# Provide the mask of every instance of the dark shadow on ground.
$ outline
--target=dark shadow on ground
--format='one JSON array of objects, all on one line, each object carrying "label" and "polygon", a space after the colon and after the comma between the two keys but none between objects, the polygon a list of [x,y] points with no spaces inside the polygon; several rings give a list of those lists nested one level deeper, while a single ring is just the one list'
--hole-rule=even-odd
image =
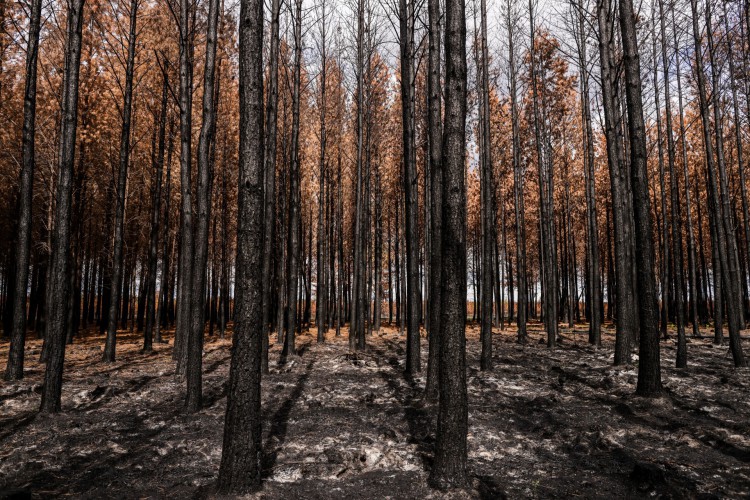
[{"label": "dark shadow on ground", "polygon": [[307,365],[304,373],[298,377],[293,390],[289,396],[274,414],[270,417],[271,426],[264,447],[264,454],[262,460],[262,478],[266,479],[271,476],[274,465],[276,464],[279,452],[286,438],[290,414],[294,406],[301,397],[315,361],[311,360]]}]

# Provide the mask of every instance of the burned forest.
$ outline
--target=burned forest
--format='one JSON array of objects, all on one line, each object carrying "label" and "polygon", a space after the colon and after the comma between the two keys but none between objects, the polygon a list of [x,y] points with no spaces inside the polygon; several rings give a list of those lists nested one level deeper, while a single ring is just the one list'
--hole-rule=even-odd
[{"label": "burned forest", "polygon": [[310,0],[0,0],[0,500],[42,498],[652,498],[748,498],[750,491],[750,205],[746,172],[750,149],[750,0]]}]

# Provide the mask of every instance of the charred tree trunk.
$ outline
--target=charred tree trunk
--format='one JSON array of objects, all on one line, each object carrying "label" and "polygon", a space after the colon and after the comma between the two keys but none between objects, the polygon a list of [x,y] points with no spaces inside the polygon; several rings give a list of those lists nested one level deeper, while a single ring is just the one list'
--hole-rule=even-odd
[{"label": "charred tree trunk", "polygon": [[683,99],[681,79],[681,65],[677,48],[678,44],[676,25],[674,19],[674,8],[670,8],[671,13],[675,51],[676,74],[678,97],[681,154],[685,187],[686,219],[688,238],[687,246],[691,310],[691,317],[693,336],[699,336],[699,305],[701,301],[702,294],[698,285],[697,261],[695,247],[695,241],[692,216],[690,189],[690,181],[688,171],[688,159],[683,106]]},{"label": "charred tree trunk", "polygon": [[46,295],[47,315],[45,334],[45,342],[47,346],[46,367],[42,392],[40,412],[45,413],[55,413],[60,411],[65,344],[68,297],[70,293],[69,260],[72,183],[76,136],[80,62],[81,58],[82,28],[84,0],[69,0],[67,14],[67,40],[65,52],[65,64],[61,110],[60,149],[55,217],[55,223],[52,235],[52,254],[48,286]]},{"label": "charred tree trunk", "polygon": [[413,375],[421,371],[420,342],[420,316],[421,302],[419,290],[419,246],[417,240],[418,189],[414,121],[414,95],[415,89],[414,76],[414,9],[413,0],[399,0],[400,65],[401,73],[400,83],[401,89],[402,116],[403,168],[405,236],[407,267],[407,296],[406,313],[407,319],[406,364],[405,370],[408,375]]},{"label": "charred tree trunk", "polygon": [[517,89],[517,70],[515,60],[515,49],[516,23],[513,17],[512,2],[508,1],[507,6],[508,14],[507,23],[509,46],[510,89],[512,138],[512,158],[514,182],[514,197],[516,252],[517,296],[518,294],[516,319],[517,327],[517,341],[524,345],[527,341],[527,333],[526,328],[528,303],[526,273],[526,238],[524,192],[524,170],[521,160],[520,131]]},{"label": "charred tree trunk", "polygon": [[350,308],[351,322],[349,332],[349,346],[350,350],[364,349],[364,326],[366,311],[366,299],[361,292],[363,288],[362,283],[365,278],[364,273],[364,252],[363,243],[365,225],[363,172],[364,122],[364,74],[365,70],[364,51],[364,42],[365,32],[364,13],[365,5],[364,0],[358,0],[357,9],[358,22],[356,48],[356,75],[357,113],[356,136],[356,181],[355,204],[353,281]]},{"label": "charred tree trunk", "polygon": [[180,219],[180,240],[176,324],[173,356],[177,363],[176,371],[179,376],[185,373],[187,346],[191,322],[191,300],[194,263],[194,232],[191,172],[192,168],[192,95],[194,40],[194,12],[190,0],[179,0],[179,44],[180,48],[179,63],[180,80],[179,93],[180,123],[180,192],[181,196]]},{"label": "charred tree trunk", "polygon": [[[270,318],[273,246],[276,237],[274,220],[276,216],[275,201],[276,156],[277,138],[278,82],[279,47],[279,28],[280,0],[272,0],[271,9],[271,23],[269,57],[269,71],[268,75],[265,124],[264,183],[265,187],[264,222],[266,233],[264,237],[263,271],[263,287],[262,291],[263,307],[263,325],[270,331],[269,324]],[[268,373],[268,330],[263,335],[263,344],[262,369],[263,373]]]},{"label": "charred tree trunk", "polygon": [[202,122],[198,145],[197,206],[194,249],[194,270],[191,297],[190,325],[187,347],[187,359],[186,372],[187,378],[186,411],[191,412],[199,410],[202,404],[202,358],[205,315],[204,311],[206,283],[209,232],[211,212],[210,198],[212,187],[212,172],[211,145],[213,141],[215,124],[215,87],[217,30],[219,11],[219,0],[210,0],[206,42],[206,57],[204,73],[204,90],[202,108]]},{"label": "charred tree trunk", "polygon": [[294,60],[292,102],[292,126],[289,191],[289,221],[287,239],[287,289],[288,295],[286,325],[286,335],[282,353],[283,357],[296,354],[295,343],[297,316],[297,306],[300,269],[300,225],[301,221],[300,210],[300,161],[299,157],[300,97],[300,92],[302,37],[302,0],[295,0],[294,29]]},{"label": "charred tree trunk", "polygon": [[496,241],[495,230],[494,190],[493,169],[491,154],[489,87],[489,60],[487,36],[487,11],[486,0],[480,0],[480,47],[481,63],[477,73],[481,72],[480,116],[481,148],[481,218],[482,222],[481,255],[482,260],[481,289],[481,322],[480,335],[481,349],[480,366],[481,370],[492,370],[492,344],[493,284],[496,278],[494,274],[493,252]]},{"label": "charred tree trunk", "polygon": [[[630,181],[622,144],[623,131],[619,115],[621,107],[616,82],[617,63],[614,59],[614,13],[610,0],[597,0],[597,9],[600,43],[599,41],[602,81],[602,95],[605,119],[605,132],[612,198],[612,225],[614,225],[614,259],[616,330],[615,353],[615,365],[628,364],[631,359],[633,341],[636,337],[638,326],[638,320],[633,269],[634,261],[632,241],[634,236],[632,201],[630,197]],[[613,304],[610,301],[610,311]]]},{"label": "charred tree trunk", "polygon": [[463,0],[446,0],[445,43],[445,117],[442,150],[443,179],[441,312],[440,329],[440,367],[439,371],[440,389],[434,461],[430,479],[433,484],[441,488],[464,487],[467,483],[467,469],[468,398],[466,384],[465,341],[466,304],[466,238],[465,131],[467,82],[465,5]]},{"label": "charred tree trunk", "polygon": [[123,106],[122,113],[122,125],[120,141],[119,166],[116,199],[115,220],[113,244],[112,279],[112,291],[110,300],[106,343],[103,357],[104,361],[115,362],[117,322],[117,311],[122,280],[123,268],[123,241],[125,198],[130,151],[130,137],[132,106],[133,73],[134,73],[138,0],[131,0],[129,16],[130,20]]},{"label": "charred tree trunk", "polygon": [[685,316],[683,297],[685,296],[684,288],[683,268],[682,219],[678,183],[678,174],[676,164],[676,153],[673,132],[672,113],[669,77],[669,60],[667,56],[666,24],[663,0],[659,0],[659,14],[660,20],[662,68],[665,82],[664,87],[666,122],[667,149],[670,178],[670,191],[672,218],[672,228],[674,268],[674,279],[676,287],[675,300],[677,335],[678,339],[676,361],[676,367],[681,368],[687,367],[687,349],[684,320]]},{"label": "charred tree trunk", "polygon": [[158,260],[157,250],[159,237],[159,225],[162,179],[166,141],[167,104],[168,100],[168,83],[167,74],[164,72],[158,131],[158,151],[155,151],[152,161],[154,170],[154,185],[152,189],[152,223],[149,244],[147,295],[147,301],[146,322],[144,334],[144,351],[148,352],[152,351],[153,331],[154,325],[157,321],[155,311],[155,296]]},{"label": "charred tree trunk", "polygon": [[585,18],[585,13],[581,7],[578,11],[578,39],[577,37],[579,64],[582,72],[580,80],[582,113],[584,125],[583,134],[585,194],[586,202],[586,282],[586,304],[589,311],[589,343],[597,346],[601,346],[601,285],[600,262],[595,183],[595,151],[590,102],[588,61],[587,52],[587,42]]},{"label": "charred tree trunk", "polygon": [[653,255],[652,226],[648,188],[646,136],[643,111],[640,65],[636,29],[636,14],[631,0],[620,0],[620,25],[623,49],[623,59],[625,72],[628,126],[630,146],[630,170],[635,240],[636,286],[640,335],[637,393],[642,396],[656,396],[662,393],[661,381],[657,301],[656,288],[653,270]]},{"label": "charred tree trunk", "polygon": [[[428,101],[428,158],[430,174],[430,222],[429,293],[428,369],[426,387],[426,395],[428,399],[437,399],[439,387],[440,345],[441,288],[442,278],[441,260],[442,242],[442,190],[443,178],[442,155],[442,141],[441,76],[440,63],[441,59],[440,34],[440,0],[428,0]],[[390,220],[389,222],[389,319],[392,323],[391,312],[391,300],[392,290],[390,286],[391,279],[390,256]]]},{"label": "charred tree trunk", "polygon": [[534,20],[534,6],[530,0],[529,9],[531,31],[530,60],[530,71],[532,94],[533,122],[539,183],[540,217],[540,250],[541,256],[540,277],[545,328],[547,335],[547,347],[554,348],[556,344],[558,315],[558,281],[554,224],[552,169],[547,126],[544,117],[547,109],[540,109],[539,95],[537,62],[535,56],[536,32]]},{"label": "charred tree trunk", "polygon": [[[723,204],[718,185],[720,175],[723,188],[726,184],[726,174],[723,168],[720,131],[715,132],[718,140],[716,157],[719,158],[719,173],[717,174],[712,141],[710,132],[711,128],[704,70],[703,66],[702,35],[698,21],[697,0],[691,0],[692,21],[695,50],[695,70],[697,82],[708,178],[708,188],[714,204],[712,212],[715,223],[715,239],[712,239],[718,254],[721,273],[714,278],[715,284],[721,282],[723,303],[727,312],[731,349],[735,366],[745,366],[746,362],[742,352],[739,335],[740,318],[737,317],[742,313],[738,310],[739,284],[736,273],[730,270],[731,246],[726,239],[734,236],[729,208],[729,199]],[[713,45],[710,26],[711,22],[710,8],[707,4],[706,13],[710,46],[709,51],[712,59]],[[720,119],[719,112],[715,110],[716,118]],[[714,88],[718,87],[714,81]],[[715,127],[720,128],[718,122]]]},{"label": "charred tree trunk", "polygon": [[29,32],[26,50],[26,68],[23,113],[22,148],[22,162],[20,175],[19,204],[15,253],[16,287],[13,293],[12,313],[13,319],[9,351],[5,374],[5,381],[20,380],[23,376],[25,338],[27,326],[26,308],[31,241],[32,207],[33,181],[34,177],[37,81],[37,67],[42,4],[41,0],[32,0],[29,21]]},{"label": "charred tree trunk", "polygon": [[262,58],[263,36],[263,2],[259,0],[242,0],[240,6],[239,38],[240,140],[237,249],[235,324],[228,388],[221,463],[219,471],[218,488],[221,493],[236,495],[251,492],[260,487],[262,450],[261,415],[261,378],[262,336],[268,334],[263,320],[262,274],[256,271],[262,266],[264,245],[264,171],[263,112],[263,69]]}]

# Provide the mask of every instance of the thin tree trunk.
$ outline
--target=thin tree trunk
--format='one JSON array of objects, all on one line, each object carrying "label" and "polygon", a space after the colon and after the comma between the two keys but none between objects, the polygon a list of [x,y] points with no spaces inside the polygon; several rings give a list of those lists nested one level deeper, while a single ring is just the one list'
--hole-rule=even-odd
[{"label": "thin tree trunk", "polygon": [[676,366],[681,369],[687,367],[687,346],[685,336],[684,318],[685,318],[683,298],[684,294],[682,228],[681,206],[680,205],[675,145],[673,133],[672,113],[669,78],[669,60],[667,56],[666,24],[663,0],[659,0],[659,11],[661,38],[661,46],[662,68],[664,77],[667,147],[668,161],[670,176],[674,269],[675,269],[674,278],[677,291],[675,298],[677,337],[678,341],[677,345]]},{"label": "thin tree trunk", "polygon": [[164,236],[162,262],[162,275],[160,295],[161,296],[158,306],[158,312],[156,316],[154,339],[156,343],[163,343],[161,329],[168,326],[172,299],[171,254],[172,250],[171,237],[169,229],[169,222],[171,194],[171,168],[174,145],[174,120],[170,120],[170,125],[169,140],[167,152],[166,173],[166,186],[163,230]]},{"label": "thin tree trunk", "polygon": [[286,324],[287,329],[282,356],[296,355],[295,342],[297,315],[297,307],[300,266],[300,163],[299,155],[300,99],[300,91],[302,39],[302,0],[295,0],[294,29],[294,66],[292,104],[292,116],[291,161],[289,191],[289,219],[287,249],[287,284],[288,300]]},{"label": "thin tree trunk", "polygon": [[653,255],[652,226],[648,188],[646,135],[643,114],[640,63],[637,43],[635,11],[631,0],[620,0],[620,23],[625,73],[628,126],[630,149],[632,203],[634,214],[636,284],[640,333],[637,393],[642,396],[656,396],[662,393],[660,363],[657,296],[653,268]]},{"label": "thin tree trunk", "polygon": [[113,242],[112,281],[112,291],[110,300],[106,343],[103,357],[104,361],[115,362],[117,322],[117,311],[122,280],[123,268],[123,241],[125,198],[130,151],[130,137],[132,106],[132,95],[136,40],[136,31],[138,0],[131,0],[129,13],[130,23],[128,41],[128,49],[126,67],[122,124],[120,143],[118,180],[117,185],[114,236]]},{"label": "thin tree trunk", "polygon": [[652,57],[654,85],[654,95],[656,112],[657,140],[660,196],[661,222],[660,234],[661,244],[661,317],[660,325],[662,337],[668,340],[668,330],[671,283],[670,278],[671,271],[670,262],[669,225],[667,210],[665,176],[663,144],[663,134],[661,122],[661,112],[658,85],[658,62],[656,44],[656,25],[655,4],[652,4],[651,34],[652,38]]},{"label": "thin tree trunk", "polygon": [[[721,272],[715,279],[715,285],[720,279],[723,286],[723,303],[727,313],[730,339],[730,344],[735,366],[745,366],[746,362],[742,352],[739,335],[740,320],[737,316],[741,313],[737,309],[739,292],[737,288],[739,284],[736,274],[730,270],[730,246],[727,242],[728,232],[733,236],[730,217],[728,198],[724,207],[725,212],[722,216],[722,199],[717,185],[718,177],[723,169],[723,151],[719,148],[721,132],[716,131],[717,143],[717,155],[720,172],[717,176],[710,130],[709,104],[707,97],[705,75],[703,66],[702,41],[702,35],[698,23],[697,0],[691,0],[691,6],[695,54],[695,70],[698,88],[700,111],[702,123],[705,152],[709,180],[708,185],[714,204],[712,211],[716,226],[715,231],[716,237],[713,241],[717,250]],[[709,31],[708,39],[711,45],[709,51],[713,60],[713,45],[710,24],[710,8],[707,4],[707,23]],[[718,110],[715,110],[715,118],[720,118]],[[725,171],[721,182],[725,186]],[[714,88],[718,87],[715,80]],[[718,122],[715,127],[720,128]]]},{"label": "thin tree trunk", "polygon": [[577,38],[579,63],[582,72],[581,79],[581,102],[584,125],[583,133],[584,161],[584,172],[586,196],[586,229],[587,237],[586,241],[587,303],[589,310],[589,343],[597,346],[601,346],[601,286],[600,263],[595,184],[595,155],[590,102],[588,60],[586,46],[587,38],[585,28],[585,13],[581,7],[578,11],[578,24],[579,38]]},{"label": "thin tree trunk", "polygon": [[515,59],[516,55],[514,38],[516,34],[516,24],[513,15],[512,2],[508,0],[507,4],[507,25],[509,45],[510,88],[511,110],[512,142],[512,157],[514,181],[514,205],[515,217],[517,292],[518,297],[516,318],[517,328],[517,341],[524,345],[527,341],[527,332],[526,328],[528,303],[526,273],[526,238],[524,192],[524,168],[521,161],[520,132],[517,90],[517,69]]},{"label": "thin tree trunk", "polygon": [[[440,14],[440,0],[428,0],[428,90],[428,158],[430,174],[430,218],[429,295],[428,367],[426,386],[426,395],[428,399],[437,400],[439,390],[440,344],[440,331],[442,271],[441,267],[442,235],[442,192],[443,188],[442,139],[441,79]],[[391,316],[390,259],[390,220],[389,223],[389,320]]]},{"label": "thin tree trunk", "polygon": [[412,0],[399,0],[399,15],[401,86],[403,158],[404,209],[407,268],[407,305],[406,373],[411,376],[421,371],[420,340],[420,307],[421,302],[419,290],[419,246],[417,240],[418,189],[414,121],[414,6]]},{"label": "thin tree trunk", "polygon": [[212,168],[211,149],[214,135],[215,121],[215,86],[217,31],[219,11],[219,0],[210,0],[206,41],[206,58],[204,70],[204,84],[202,120],[198,146],[197,205],[193,262],[194,270],[191,294],[191,324],[188,337],[186,373],[187,377],[186,400],[186,410],[191,413],[200,410],[202,403],[202,358],[205,317],[205,303],[209,229],[211,213]]},{"label": "thin tree trunk", "polygon": [[545,329],[547,333],[547,347],[554,348],[556,344],[558,313],[558,287],[556,253],[556,243],[554,234],[553,207],[552,160],[548,153],[550,149],[547,145],[549,140],[546,122],[540,114],[546,113],[546,109],[540,111],[537,66],[535,55],[536,34],[534,20],[534,5],[530,0],[529,9],[531,32],[530,66],[533,109],[533,121],[539,182],[540,204],[540,223],[541,273],[542,297],[544,308],[544,315]]},{"label": "thin tree trunk", "polygon": [[22,163],[20,175],[19,204],[16,247],[15,252],[16,287],[13,296],[12,312],[13,318],[10,346],[5,374],[5,381],[19,380],[23,378],[25,336],[27,326],[26,309],[31,240],[33,182],[34,176],[35,152],[37,68],[42,0],[32,0],[31,5],[28,40],[26,50],[26,66],[23,113],[22,146]]},{"label": "thin tree trunk", "polygon": [[77,122],[77,114],[84,0],[69,0],[67,14],[67,38],[64,76],[61,109],[60,149],[55,217],[55,224],[52,234],[52,253],[49,280],[46,297],[47,311],[47,319],[45,329],[45,342],[47,346],[46,367],[42,392],[40,411],[44,413],[55,413],[60,411],[67,313],[67,298],[70,293],[69,259],[71,204],[73,168],[75,157],[75,145]]},{"label": "thin tree trunk", "polygon": [[698,285],[697,262],[695,248],[695,241],[692,216],[690,189],[690,181],[688,171],[688,159],[683,107],[683,99],[681,79],[681,65],[679,57],[677,33],[675,21],[674,8],[670,8],[672,20],[675,51],[676,73],[678,96],[679,119],[681,154],[685,187],[686,219],[688,238],[688,259],[692,325],[694,338],[699,336],[699,302],[702,294]]},{"label": "thin tree trunk", "polygon": [[[716,143],[716,166],[718,170],[719,197],[716,201],[721,204],[719,221],[723,226],[726,241],[727,255],[726,278],[729,282],[727,288],[726,303],[734,302],[727,309],[727,318],[729,322],[735,322],[734,329],[738,331],[745,328],[742,284],[743,280],[740,267],[734,219],[734,214],[729,193],[724,148],[724,139],[722,122],[721,105],[719,100],[721,69],[716,63],[712,19],[712,7],[707,3],[705,9],[709,57],[711,69],[712,85],[711,99],[714,118],[714,132]],[[741,350],[741,345],[738,332],[735,340],[730,327],[730,345],[733,351],[738,350],[733,354],[735,362],[745,363]]]},{"label": "thin tree trunk", "polygon": [[147,301],[146,322],[144,334],[144,351],[148,352],[152,351],[153,330],[154,324],[158,323],[155,312],[155,295],[158,259],[157,251],[159,235],[159,225],[162,177],[164,164],[164,158],[166,143],[166,134],[168,87],[167,73],[164,73],[158,131],[158,151],[154,152],[153,163],[155,177],[152,195],[152,223],[149,244],[147,295]]},{"label": "thin tree trunk", "polygon": [[493,260],[493,251],[496,240],[495,234],[494,185],[491,152],[489,88],[489,60],[487,36],[487,11],[486,0],[480,0],[480,19],[481,29],[480,35],[481,65],[477,72],[481,71],[480,124],[481,138],[481,196],[482,242],[481,308],[482,312],[480,334],[481,349],[480,364],[481,370],[492,370],[492,326],[493,304],[493,285],[495,279]]},{"label": "thin tree trunk", "polygon": [[176,323],[173,356],[177,363],[176,372],[179,376],[185,373],[187,348],[191,322],[191,300],[194,263],[194,229],[191,172],[192,168],[192,92],[194,41],[194,26],[191,22],[195,15],[190,0],[179,0],[179,37],[180,53],[179,57],[180,75],[179,101],[180,115],[180,186],[181,196],[180,219],[180,241]]},{"label": "thin tree trunk", "polygon": [[[631,359],[632,343],[637,333],[638,321],[633,268],[634,262],[632,250],[633,231],[632,204],[630,197],[630,183],[627,166],[624,161],[621,122],[618,116],[621,108],[615,82],[617,65],[614,59],[614,15],[610,0],[597,0],[597,15],[600,34],[599,44],[602,75],[602,95],[605,119],[605,129],[612,198],[612,222],[614,226],[615,282],[616,337],[614,364],[628,364]],[[610,300],[610,312],[613,304]]]}]

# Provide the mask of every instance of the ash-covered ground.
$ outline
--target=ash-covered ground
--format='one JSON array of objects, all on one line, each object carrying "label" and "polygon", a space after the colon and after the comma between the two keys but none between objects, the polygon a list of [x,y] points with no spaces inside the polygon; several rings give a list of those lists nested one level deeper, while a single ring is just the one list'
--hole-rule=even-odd
[{"label": "ash-covered ground", "polygon": [[[480,373],[478,329],[468,328],[467,358],[469,393],[469,466],[472,488],[447,495],[426,487],[433,450],[436,406],[423,400],[424,376],[408,381],[404,376],[405,339],[392,327],[367,337],[368,351],[350,354],[346,337],[329,332],[325,343],[318,345],[311,331],[298,338],[299,356],[279,367],[279,347],[271,344],[271,374],[263,379],[264,488],[252,498],[566,498],[747,498],[750,494],[750,370],[734,370],[727,346],[712,346],[709,338],[689,340],[689,369],[674,370],[674,341],[662,341],[663,378],[667,394],[658,400],[635,397],[636,366],[613,368],[611,331],[600,350],[587,345],[585,328],[561,331],[563,343],[553,351],[544,346],[539,325],[532,325],[529,345],[517,345],[514,330],[494,331],[494,370]],[[67,349],[62,413],[52,416],[38,414],[43,367],[38,361],[42,342],[28,341],[25,380],[0,384],[0,489],[39,497],[70,496],[77,498],[183,498],[212,497],[220,460],[231,340],[207,339],[204,358],[204,409],[190,416],[182,411],[184,384],[175,378],[171,343],[155,345],[155,354],[142,354],[140,335],[121,333],[118,342],[118,362],[109,365],[100,361],[104,339],[94,335],[79,338]],[[7,358],[7,340],[0,345],[0,360]],[[426,369],[427,349],[423,338],[423,365]],[[743,348],[750,354],[750,341]]]}]

